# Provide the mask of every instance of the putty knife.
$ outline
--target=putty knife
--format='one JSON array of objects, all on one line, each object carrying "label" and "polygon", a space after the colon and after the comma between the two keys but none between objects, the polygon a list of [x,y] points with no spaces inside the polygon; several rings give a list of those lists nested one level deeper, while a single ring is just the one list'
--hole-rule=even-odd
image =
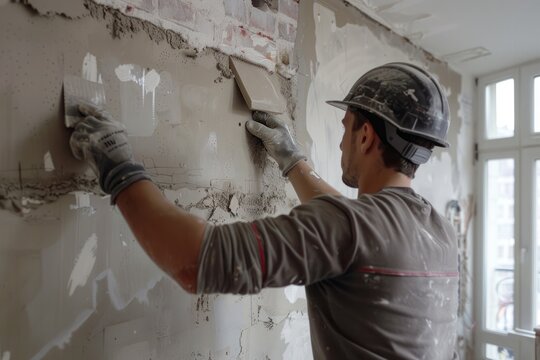
[{"label": "putty knife", "polygon": [[90,102],[100,107],[105,107],[106,102],[105,91],[103,84],[92,82],[76,76],[70,75],[65,75],[63,84],[64,88],[65,125],[69,128],[74,127],[76,123],[83,118],[78,109],[78,105],[82,102]]},{"label": "putty knife", "polygon": [[243,61],[230,56],[230,67],[234,75],[246,103],[250,110],[256,110],[279,114],[284,112],[286,107],[285,100],[280,91],[272,81],[269,73],[263,68]]}]

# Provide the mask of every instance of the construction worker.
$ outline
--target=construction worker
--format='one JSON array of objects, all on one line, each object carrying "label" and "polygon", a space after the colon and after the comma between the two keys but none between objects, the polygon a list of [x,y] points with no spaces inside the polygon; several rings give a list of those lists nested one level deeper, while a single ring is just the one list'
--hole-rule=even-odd
[{"label": "construction worker", "polygon": [[265,287],[281,287],[293,284],[305,285],[306,289],[313,353],[315,359],[452,359],[454,352],[458,285],[457,243],[451,225],[435,211],[430,203],[411,189],[411,181],[418,166],[428,160],[434,146],[447,147],[446,136],[449,124],[447,101],[439,85],[427,72],[410,64],[390,63],[367,72],[354,85],[344,100],[327,102],[346,111],[343,119],[344,133],[340,146],[343,183],[358,190],[358,199],[345,198],[315,174],[283,123],[268,114],[256,112],[246,125],[248,131],[260,139],[283,173],[290,180],[302,203],[287,215],[216,226],[179,208],[168,201],[150,179],[143,166],[134,162],[124,127],[103,110],[83,103],[79,109],[87,118],[77,124],[70,143],[76,158],[88,160],[99,176],[100,186],[118,207],[141,245],[152,259],[187,291],[193,293],[256,293]]}]

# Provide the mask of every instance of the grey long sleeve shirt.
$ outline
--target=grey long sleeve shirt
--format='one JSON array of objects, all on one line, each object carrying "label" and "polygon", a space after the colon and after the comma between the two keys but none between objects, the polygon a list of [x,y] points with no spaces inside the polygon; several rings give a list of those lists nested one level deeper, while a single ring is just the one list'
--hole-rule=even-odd
[{"label": "grey long sleeve shirt", "polygon": [[267,218],[248,223],[238,223],[206,227],[199,261],[198,290],[205,293],[257,293],[264,287],[279,287],[294,284],[306,286],[313,352],[315,359],[452,359],[455,342],[458,280],[457,245],[454,232],[450,224],[434,210],[428,202],[409,188],[387,188],[377,193],[362,195],[356,200],[338,196],[321,196],[293,209],[289,215]]}]

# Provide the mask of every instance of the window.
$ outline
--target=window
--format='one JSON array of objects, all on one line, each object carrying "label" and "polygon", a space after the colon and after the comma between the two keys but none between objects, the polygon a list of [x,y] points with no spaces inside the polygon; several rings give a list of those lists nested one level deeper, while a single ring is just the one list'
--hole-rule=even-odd
[{"label": "window", "polygon": [[536,76],[534,80],[534,129],[535,133],[536,133],[540,132],[540,76]]},{"label": "window", "polygon": [[486,135],[488,139],[512,137],[514,134],[514,79],[507,79],[493,84],[488,85],[485,90],[486,116]]},{"label": "window", "polygon": [[489,359],[528,359],[534,357],[534,327],[540,325],[540,63],[520,67],[482,78],[479,82],[480,125],[477,139],[478,151],[478,189],[479,203],[478,240],[475,254],[477,291],[475,295],[476,319],[476,358]]},{"label": "window", "polygon": [[487,290],[485,313],[487,329],[497,331],[506,331],[513,328],[513,308],[514,298],[513,294],[514,274],[514,261],[513,257],[514,249],[514,159],[504,158],[502,159],[493,159],[486,161],[486,192],[485,203],[486,213],[484,226],[486,230],[485,243],[486,260],[485,264],[485,275]]},{"label": "window", "polygon": [[534,281],[536,285],[536,292],[535,297],[536,297],[534,309],[536,314],[534,317],[536,319],[535,323],[536,325],[540,324],[540,160],[535,160],[535,169],[534,171],[535,175],[534,194],[535,192],[534,201],[535,202],[534,209],[534,230],[535,236],[536,258],[535,273],[536,277]]}]

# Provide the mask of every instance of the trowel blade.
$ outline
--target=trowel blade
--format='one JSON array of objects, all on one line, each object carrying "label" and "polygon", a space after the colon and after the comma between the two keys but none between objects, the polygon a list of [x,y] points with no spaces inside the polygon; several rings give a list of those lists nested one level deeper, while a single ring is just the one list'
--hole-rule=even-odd
[{"label": "trowel blade", "polygon": [[78,109],[78,105],[82,103],[92,103],[100,107],[105,107],[106,103],[105,90],[103,84],[98,83],[86,80],[77,76],[69,75],[65,75],[63,83],[64,87],[65,126],[69,128],[74,127],[77,122],[83,118]]},{"label": "trowel blade", "polygon": [[230,67],[234,75],[246,103],[250,110],[258,110],[278,114],[284,113],[286,106],[286,102],[279,88],[272,79],[272,75],[264,68],[230,57]]}]

